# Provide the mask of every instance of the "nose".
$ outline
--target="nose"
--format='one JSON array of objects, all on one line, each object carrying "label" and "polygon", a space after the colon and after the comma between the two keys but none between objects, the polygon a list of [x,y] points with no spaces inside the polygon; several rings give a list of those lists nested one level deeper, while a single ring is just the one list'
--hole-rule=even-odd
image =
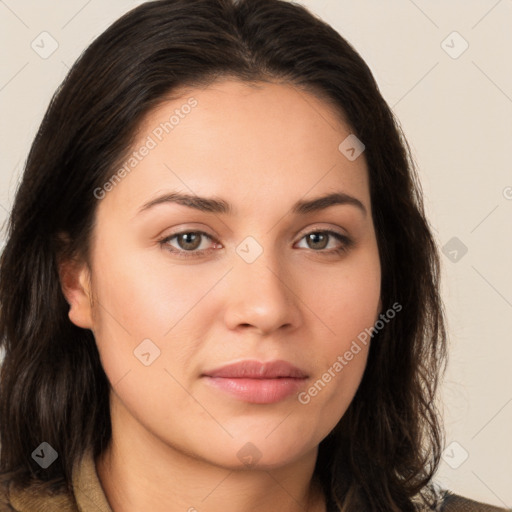
[{"label": "nose", "polygon": [[297,287],[290,270],[285,269],[285,262],[280,263],[265,250],[256,261],[249,263],[240,258],[235,263],[234,267],[227,277],[228,285],[225,291],[226,295],[225,324],[230,330],[245,329],[253,329],[264,336],[280,329],[286,329],[293,330],[301,324],[300,298],[297,293]]}]

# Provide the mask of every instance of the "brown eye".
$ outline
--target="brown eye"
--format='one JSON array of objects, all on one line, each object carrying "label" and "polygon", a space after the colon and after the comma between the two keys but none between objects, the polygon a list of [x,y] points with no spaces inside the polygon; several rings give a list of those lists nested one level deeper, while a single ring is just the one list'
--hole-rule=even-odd
[{"label": "brown eye", "polygon": [[307,242],[310,248],[317,249],[323,249],[327,246],[330,235],[326,233],[322,232],[314,232],[306,235]]},{"label": "brown eye", "polygon": [[[353,245],[353,241],[346,236],[331,230],[320,230],[311,232],[303,236],[301,240],[306,240],[306,248],[314,250],[315,252],[319,252],[327,254],[339,254],[345,252]],[[337,240],[338,244],[330,248],[327,248],[331,240]]]},{"label": "brown eye", "polygon": [[187,233],[182,233],[176,236],[179,245],[181,249],[186,250],[196,250],[200,246],[201,240],[202,235],[197,232],[189,232]]},{"label": "brown eye", "polygon": [[175,255],[182,257],[191,257],[200,256],[205,253],[210,251],[212,247],[200,248],[202,244],[203,239],[206,239],[213,243],[213,238],[205,232],[199,231],[187,231],[184,232],[173,234],[159,241],[160,245]]}]

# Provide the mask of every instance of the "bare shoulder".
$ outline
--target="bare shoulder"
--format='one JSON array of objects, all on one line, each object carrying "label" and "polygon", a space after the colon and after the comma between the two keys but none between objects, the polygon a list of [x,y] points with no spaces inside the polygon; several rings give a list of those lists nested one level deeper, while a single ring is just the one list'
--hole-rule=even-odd
[{"label": "bare shoulder", "polygon": [[512,509],[493,506],[464,497],[447,491],[445,494],[442,505],[440,509],[441,512],[510,512]]}]

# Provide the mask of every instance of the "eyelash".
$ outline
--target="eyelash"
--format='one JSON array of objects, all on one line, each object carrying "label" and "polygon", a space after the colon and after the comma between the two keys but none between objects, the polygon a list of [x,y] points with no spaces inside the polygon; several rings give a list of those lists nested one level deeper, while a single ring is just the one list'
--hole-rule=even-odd
[{"label": "eyelash", "polygon": [[[175,248],[170,248],[169,242],[180,235],[189,234],[197,234],[202,235],[214,242],[218,243],[213,237],[202,231],[191,230],[175,233],[159,240],[158,241],[161,246],[173,254],[181,258],[197,258],[216,249],[209,249],[198,251],[197,249],[193,251],[178,250]],[[329,255],[340,255],[345,253],[353,246],[353,240],[335,231],[329,230],[314,230],[302,236],[300,240],[311,234],[327,234],[335,238],[343,244],[340,247],[328,250],[317,250],[311,249],[312,251]]]}]

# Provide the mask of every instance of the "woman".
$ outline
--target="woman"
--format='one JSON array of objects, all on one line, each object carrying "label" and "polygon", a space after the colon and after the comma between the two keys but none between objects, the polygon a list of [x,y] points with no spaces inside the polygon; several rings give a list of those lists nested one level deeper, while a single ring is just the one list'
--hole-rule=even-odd
[{"label": "woman", "polygon": [[300,6],[277,0],[164,0],[143,4],[118,20],[85,51],[54,98],[32,147],[12,213],[9,234],[0,267],[1,337],[5,355],[1,376],[0,429],[1,510],[112,511],[328,511],[499,510],[440,490],[432,483],[442,447],[442,431],[434,400],[446,353],[437,251],[424,214],[419,186],[405,141],[366,64],[340,35]]}]

